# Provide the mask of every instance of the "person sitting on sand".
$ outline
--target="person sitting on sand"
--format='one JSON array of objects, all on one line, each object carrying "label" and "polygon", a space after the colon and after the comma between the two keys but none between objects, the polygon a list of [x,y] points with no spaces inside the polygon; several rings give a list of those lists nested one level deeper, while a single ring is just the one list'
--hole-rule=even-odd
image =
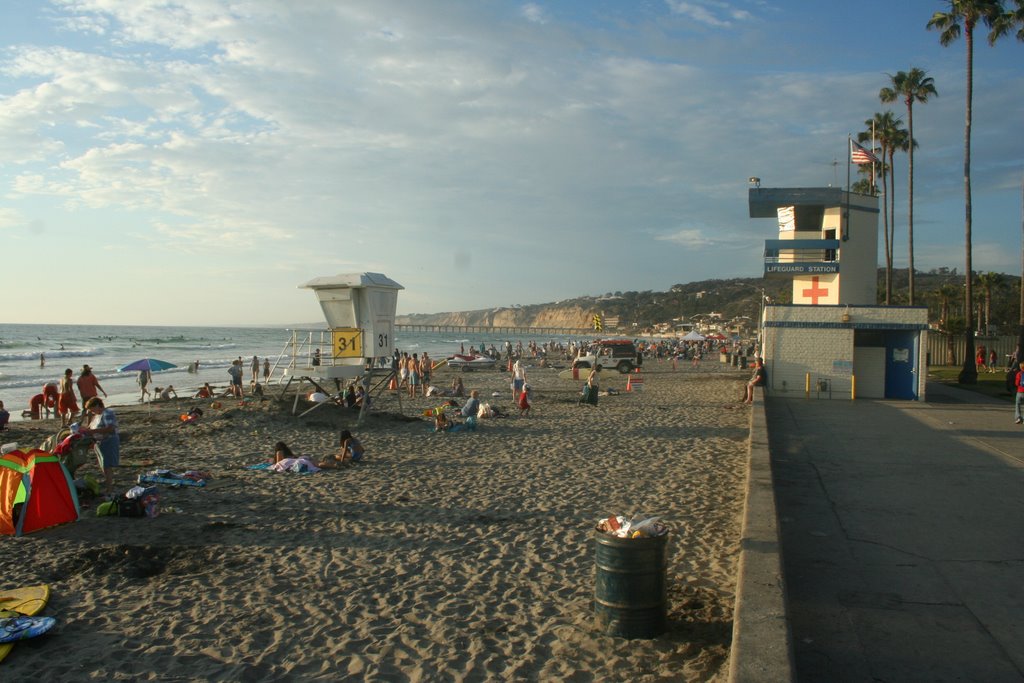
[{"label": "person sitting on sand", "polygon": [[327,457],[324,461],[318,464],[318,467],[328,469],[336,468],[358,462],[363,458],[364,452],[364,448],[359,440],[353,436],[349,430],[343,430],[340,435],[340,445],[337,453]]},{"label": "person sitting on sand", "polygon": [[452,383],[451,391],[451,395],[455,397],[465,397],[465,391],[462,379],[461,377],[456,377]]},{"label": "person sitting on sand", "polygon": [[476,417],[480,407],[479,394],[478,390],[471,390],[470,397],[463,406],[460,413],[463,417]]},{"label": "person sitting on sand", "polygon": [[356,387],[356,396],[354,406],[354,408],[363,409],[369,410],[371,405],[371,400],[365,389],[361,384]]},{"label": "person sitting on sand", "polygon": [[208,382],[194,394],[193,398],[204,399],[209,398],[213,398],[214,394],[214,390],[213,389]]},{"label": "person sitting on sand", "polygon": [[168,385],[168,387],[163,389],[159,391],[159,395],[160,399],[168,400],[173,396],[176,400],[178,397],[172,385]]},{"label": "person sitting on sand", "polygon": [[197,407],[193,407],[188,413],[180,415],[181,424],[194,424],[203,414],[202,408]]},{"label": "person sitting on sand", "polygon": [[435,419],[434,432],[447,432],[451,425],[444,410],[441,410],[436,413]]},{"label": "person sitting on sand", "polygon": [[6,430],[9,422],[10,417],[10,413],[4,407],[3,401],[0,401],[0,431]]}]

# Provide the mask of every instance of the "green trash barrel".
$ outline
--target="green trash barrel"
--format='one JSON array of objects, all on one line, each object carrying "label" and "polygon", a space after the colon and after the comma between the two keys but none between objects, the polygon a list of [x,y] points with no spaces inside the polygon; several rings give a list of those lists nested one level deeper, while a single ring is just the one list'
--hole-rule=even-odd
[{"label": "green trash barrel", "polygon": [[597,628],[607,635],[629,638],[653,638],[667,631],[667,587],[666,583],[668,534],[645,538],[620,538],[601,531],[595,531],[595,550],[596,572],[594,608]]}]

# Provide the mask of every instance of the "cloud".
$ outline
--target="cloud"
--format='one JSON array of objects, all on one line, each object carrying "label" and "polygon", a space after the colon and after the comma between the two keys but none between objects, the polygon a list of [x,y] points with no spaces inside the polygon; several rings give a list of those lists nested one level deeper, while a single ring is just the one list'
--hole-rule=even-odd
[{"label": "cloud", "polygon": [[536,3],[526,3],[520,7],[521,14],[527,21],[538,24],[545,24],[549,20],[545,9]]},{"label": "cloud", "polygon": [[713,0],[666,0],[666,4],[673,13],[681,15],[698,23],[714,28],[728,28],[735,22],[749,21],[753,16],[749,11],[733,7],[730,3]]}]

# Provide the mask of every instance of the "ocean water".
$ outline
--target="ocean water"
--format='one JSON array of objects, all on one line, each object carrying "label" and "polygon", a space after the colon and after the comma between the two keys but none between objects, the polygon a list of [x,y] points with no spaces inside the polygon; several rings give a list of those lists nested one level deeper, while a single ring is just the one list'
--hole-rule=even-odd
[{"label": "ocean water", "polygon": [[[21,419],[21,411],[27,409],[31,397],[41,392],[44,383],[59,382],[66,368],[72,369],[76,380],[84,364],[89,364],[109,396],[108,402],[116,406],[138,401],[140,393],[135,372],[119,372],[118,368],[143,358],[153,358],[173,363],[178,367],[154,373],[151,387],[173,385],[179,396],[189,396],[206,381],[218,388],[226,388],[228,381],[227,367],[239,357],[244,362],[246,387],[250,376],[249,366],[253,355],[269,360],[272,368],[276,367],[271,384],[291,361],[293,330],[299,339],[320,340],[323,329],[301,329],[249,327],[212,327],[45,325],[0,324],[0,399],[15,420]],[[507,339],[513,343],[570,342],[570,337],[539,338],[528,336],[459,333],[406,332],[396,334],[396,348],[411,353],[428,353],[437,361],[465,348],[495,345],[500,350]],[[199,360],[199,373],[188,373],[188,366]],[[46,359],[40,367],[40,354]]]}]

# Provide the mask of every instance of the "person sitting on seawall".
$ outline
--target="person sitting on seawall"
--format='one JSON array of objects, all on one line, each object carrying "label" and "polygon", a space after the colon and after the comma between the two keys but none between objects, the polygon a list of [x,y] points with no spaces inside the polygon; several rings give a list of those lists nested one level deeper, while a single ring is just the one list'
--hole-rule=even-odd
[{"label": "person sitting on seawall", "polygon": [[755,362],[755,370],[751,378],[747,383],[745,392],[744,403],[748,404],[752,404],[753,395],[755,386],[766,386],[766,372],[763,365],[763,359],[757,358]]},{"label": "person sitting on seawall", "polygon": [[327,457],[324,461],[318,464],[318,467],[328,469],[336,468],[358,462],[362,460],[364,453],[364,448],[359,440],[353,436],[349,430],[343,430],[340,435],[340,445],[337,453]]},{"label": "person sitting on seawall", "polygon": [[113,495],[114,468],[119,467],[120,440],[116,416],[113,410],[106,408],[102,400],[95,396],[86,404],[86,410],[93,416],[88,428],[81,428],[78,432],[84,435],[92,435],[98,443],[100,466],[103,471],[105,480],[105,492],[107,496]]},{"label": "person sitting on seawall", "polygon": [[0,431],[3,431],[7,429],[10,417],[10,413],[4,407],[3,401],[0,401]]}]

